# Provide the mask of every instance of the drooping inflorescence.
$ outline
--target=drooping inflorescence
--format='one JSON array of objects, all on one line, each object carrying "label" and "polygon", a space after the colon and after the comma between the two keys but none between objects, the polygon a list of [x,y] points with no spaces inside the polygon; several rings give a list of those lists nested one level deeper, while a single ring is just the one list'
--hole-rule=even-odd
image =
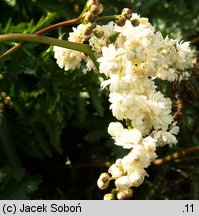
[{"label": "drooping inflorescence", "polygon": [[[110,22],[106,25],[97,25],[85,36],[85,24],[81,24],[70,33],[68,40],[74,42],[82,43],[87,40],[93,51],[99,63],[99,73],[104,75],[108,78],[101,83],[102,88],[109,86],[110,94],[109,93],[110,108],[114,117],[116,118],[116,122],[111,122],[108,127],[108,132],[113,139],[115,144],[125,149],[128,149],[128,154],[111,165],[107,173],[102,173],[97,182],[100,189],[107,189],[110,180],[115,180],[115,188],[111,193],[104,196],[104,199],[125,199],[130,198],[133,194],[132,187],[137,187],[141,185],[148,174],[145,169],[155,160],[157,156],[156,151],[157,147],[167,145],[171,146],[177,143],[176,135],[178,134],[179,128],[172,115],[172,105],[171,100],[158,90],[154,79],[160,79],[172,82],[190,78],[189,74],[186,70],[192,65],[191,60],[193,54],[189,46],[189,42],[179,42],[168,37],[164,38],[160,32],[155,32],[154,28],[149,22],[147,18],[143,18],[127,9],[124,9],[123,16],[120,16],[116,22]],[[67,70],[73,70],[80,67],[82,59],[87,62],[86,66],[88,70],[94,69],[94,66],[89,58],[82,53],[62,48],[54,47],[55,57],[59,66]]]}]

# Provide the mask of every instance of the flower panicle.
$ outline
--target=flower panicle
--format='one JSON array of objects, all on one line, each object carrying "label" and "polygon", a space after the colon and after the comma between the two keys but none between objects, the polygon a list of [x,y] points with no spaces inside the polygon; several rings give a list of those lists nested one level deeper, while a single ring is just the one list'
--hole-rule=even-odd
[{"label": "flower panicle", "polygon": [[[160,79],[171,82],[179,82],[184,79],[188,79],[190,75],[187,70],[192,64],[192,59],[193,53],[188,42],[179,42],[168,37],[164,38],[160,32],[155,32],[154,28],[147,19],[142,17],[128,9],[124,9],[121,15],[116,18],[115,22],[111,21],[106,25],[97,25],[89,33],[86,37],[84,32],[85,24],[81,24],[70,33],[69,40],[82,43],[87,40],[95,55],[99,64],[99,74],[106,78],[101,83],[102,88],[109,86],[109,96],[110,108],[113,115],[117,120],[116,122],[111,122],[108,127],[108,132],[114,141],[114,144],[128,150],[128,154],[119,159],[109,167],[108,173],[102,173],[97,182],[99,188],[104,189],[108,188],[110,180],[115,181],[115,188],[109,193],[104,196],[104,200],[121,199],[130,199],[133,195],[133,188],[140,186],[148,176],[146,169],[157,157],[156,151],[158,147],[166,145],[172,146],[178,143],[176,136],[179,132],[179,128],[172,114],[172,105],[171,100],[158,90],[155,80]],[[83,53],[74,53],[68,50],[54,49],[58,65],[66,70],[73,70],[77,67],[79,67],[82,60],[87,61],[86,70],[89,71],[93,69],[92,64],[88,63],[88,59]],[[126,121],[126,125],[122,123]]]}]

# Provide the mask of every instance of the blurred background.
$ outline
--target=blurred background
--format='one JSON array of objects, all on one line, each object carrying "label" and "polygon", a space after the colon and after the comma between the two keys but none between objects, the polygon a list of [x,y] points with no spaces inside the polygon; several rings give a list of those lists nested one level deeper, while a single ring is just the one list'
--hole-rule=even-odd
[{"label": "blurred background", "polygon": [[[33,43],[29,43],[13,54],[8,56],[0,61],[0,89],[1,93],[0,104],[1,113],[0,118],[0,199],[102,199],[104,194],[111,190],[101,191],[96,187],[96,182],[101,172],[106,172],[109,165],[126,153],[119,147],[115,146],[107,132],[108,123],[114,120],[109,109],[108,94],[107,90],[100,90],[100,84],[97,73],[91,72],[84,73],[80,70],[65,72],[58,67],[53,56],[52,47]],[[178,136],[179,144],[171,148],[167,146],[158,149],[159,160],[147,169],[149,176],[142,185],[134,190],[134,199],[199,199],[199,193],[199,71],[199,65],[197,62],[190,71],[191,75],[190,81],[183,81],[178,88],[171,83],[158,81],[157,84],[162,92],[173,99],[174,107],[174,112],[176,103],[183,105],[182,114],[177,117],[181,130]],[[136,13],[149,18],[151,23],[165,35],[179,39],[191,41],[192,47],[196,50],[195,63],[198,55],[197,50],[199,46],[199,0],[111,0],[100,1],[104,6],[103,15],[119,14],[124,7],[130,8]],[[0,34],[15,33],[32,33],[58,22],[71,19],[77,17],[87,1],[74,0],[0,0]],[[57,38],[61,35],[67,36],[72,27],[64,27],[45,34]],[[0,43],[0,55],[15,44],[12,42]],[[9,97],[12,99],[5,103],[5,97]],[[176,99],[179,93],[180,99]]]}]

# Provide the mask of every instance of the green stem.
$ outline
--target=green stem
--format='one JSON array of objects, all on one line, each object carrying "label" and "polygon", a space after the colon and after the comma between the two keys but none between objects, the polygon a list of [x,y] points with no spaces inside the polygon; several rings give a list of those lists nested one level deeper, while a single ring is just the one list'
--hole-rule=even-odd
[{"label": "green stem", "polygon": [[[75,19],[71,20],[65,21],[58,23],[55,24],[40,30],[34,33],[36,35],[41,35],[49,31],[51,31],[60,27],[76,24],[79,24],[81,21],[82,17],[84,13],[87,9],[87,7],[86,5],[83,11],[79,17]],[[0,59],[1,59],[13,53],[26,44],[27,41],[23,41],[8,50],[1,55],[0,54]],[[109,16],[104,16],[100,17],[97,19],[98,21],[102,20],[106,20],[110,19],[113,20],[117,18],[117,15],[111,15]]]},{"label": "green stem", "polygon": [[[51,31],[60,27],[65,26],[76,24],[79,24],[81,20],[81,17],[78,17],[78,18],[71,20],[60,22],[53,25],[49,26],[34,33],[34,34],[39,35],[41,35],[46,32]],[[26,41],[23,41],[11,48],[1,55],[0,54],[0,59],[1,59],[13,53],[26,44]]]},{"label": "green stem", "polygon": [[131,122],[131,120],[127,119],[126,118],[126,123],[129,130],[132,129]]},{"label": "green stem", "polygon": [[88,9],[88,0],[82,11],[80,15],[79,14],[79,18],[80,16],[81,18]]},{"label": "green stem", "polygon": [[28,41],[46,44],[71,49],[73,50],[82,52],[89,56],[95,65],[98,70],[98,63],[94,54],[89,45],[66,41],[66,40],[57,39],[45,36],[41,36],[32,34],[25,34],[17,33],[15,34],[8,34],[0,35],[0,40],[1,42],[6,41],[13,40]]}]

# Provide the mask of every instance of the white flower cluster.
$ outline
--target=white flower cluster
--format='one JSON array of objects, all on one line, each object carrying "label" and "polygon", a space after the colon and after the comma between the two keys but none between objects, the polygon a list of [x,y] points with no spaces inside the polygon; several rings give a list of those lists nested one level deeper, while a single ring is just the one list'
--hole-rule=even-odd
[{"label": "white flower cluster", "polygon": [[[148,174],[145,170],[156,157],[156,147],[168,144],[171,146],[177,143],[176,135],[178,134],[179,128],[173,118],[172,113],[172,104],[170,99],[165,97],[158,89],[154,81],[156,78],[171,81],[180,81],[189,77],[189,73],[185,71],[191,66],[192,53],[188,42],[178,42],[167,37],[165,39],[160,32],[155,32],[153,26],[149,23],[147,18],[141,18],[136,14],[132,14],[131,19],[126,21],[122,27],[117,25],[112,22],[103,26],[96,26],[88,41],[98,59],[99,65],[99,72],[106,75],[108,79],[102,82],[102,89],[109,84],[110,92],[110,108],[115,118],[126,123],[116,122],[109,123],[108,132],[114,140],[115,144],[129,150],[128,154],[111,165],[107,173],[103,173],[98,180],[98,185],[102,190],[108,187],[109,180],[114,179],[117,193],[117,198],[122,199],[127,198],[133,194],[131,187],[137,187],[142,184],[145,178]],[[85,58],[84,54],[56,47],[54,49],[58,65],[66,70],[72,70],[79,66],[81,60]],[[69,40],[82,43],[81,29],[83,24],[82,24],[70,34]],[[111,194],[107,194],[104,199],[113,198]]]},{"label": "white flower cluster", "polygon": [[[54,46],[53,51],[54,49],[54,56],[56,60],[57,58],[57,63],[59,67],[64,69],[66,71],[70,70],[74,70],[77,68],[79,68],[83,59],[86,60],[84,53],[76,51],[71,50],[66,48],[62,48],[60,47]],[[83,42],[85,39],[85,37],[84,32],[87,25],[83,24],[79,24],[77,28],[73,28],[73,32],[69,33],[68,41],[72,42],[83,43]]]},{"label": "white flower cluster", "polygon": [[142,184],[147,174],[145,170],[156,157],[156,147],[168,144],[171,146],[177,143],[176,135],[178,134],[179,128],[174,121],[172,114],[172,104],[170,99],[165,97],[157,88],[154,81],[155,78],[171,81],[186,79],[190,76],[185,70],[191,65],[192,52],[188,42],[180,43],[167,37],[164,39],[160,32],[155,32],[153,27],[146,18],[139,18],[138,14],[133,14],[130,22],[128,19],[123,27],[115,26],[113,31],[120,32],[114,43],[102,48],[102,55],[98,60],[100,64],[100,72],[106,75],[109,79],[102,83],[103,87],[110,85],[110,97],[111,109],[114,117],[119,120],[124,120],[127,124],[127,129],[119,122],[111,122],[108,128],[108,132],[114,140],[116,145],[121,146],[126,149],[130,149],[129,153],[121,159],[119,159],[109,168],[108,172],[115,181],[115,185],[117,190],[117,199],[121,198],[121,193],[126,194],[123,198],[128,197],[128,193],[132,194],[131,187],[137,187]]}]

